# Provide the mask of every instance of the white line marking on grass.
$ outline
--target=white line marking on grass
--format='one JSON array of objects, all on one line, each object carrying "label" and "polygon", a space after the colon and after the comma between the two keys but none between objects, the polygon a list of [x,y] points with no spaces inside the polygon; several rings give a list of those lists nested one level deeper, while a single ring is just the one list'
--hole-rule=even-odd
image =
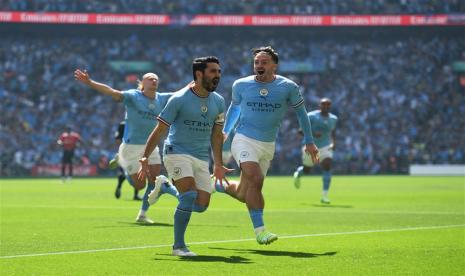
[{"label": "white line marking on grass", "polygon": [[[28,208],[26,209],[34,208],[55,209],[130,209],[134,210],[134,206],[75,206],[55,205],[1,205],[1,207],[12,208]],[[175,209],[175,207],[174,207],[170,209]],[[165,209],[163,208],[157,208],[160,209]]]},{"label": "white line marking on grass", "polygon": [[348,235],[362,234],[373,233],[379,233],[396,232],[407,231],[428,230],[441,229],[454,228],[465,227],[465,223],[460,225],[453,225],[435,226],[413,227],[402,228],[392,229],[367,230],[356,231],[352,232],[341,232],[331,233],[309,234],[296,235],[288,236],[284,236],[278,238],[285,239],[295,238],[310,237],[325,236]]},{"label": "white line marking on grass", "polygon": [[[366,230],[347,232],[320,233],[310,234],[291,235],[285,236],[279,236],[279,239],[290,239],[310,237],[328,236],[345,235],[355,235],[359,234],[380,233],[393,232],[410,231],[453,228],[465,227],[465,223],[460,225],[452,225],[434,226],[412,227],[392,229]],[[171,247],[171,244],[165,244],[161,245],[155,245],[141,246],[118,248],[99,249],[85,250],[74,251],[52,252],[47,253],[27,254],[22,255],[0,256],[0,259],[7,259],[29,257],[60,255],[72,254],[93,253],[102,252],[119,251],[156,248],[167,247]],[[254,237],[247,239],[225,240],[212,241],[190,242],[189,245],[199,245],[210,244],[229,243],[238,242],[255,241]]]}]

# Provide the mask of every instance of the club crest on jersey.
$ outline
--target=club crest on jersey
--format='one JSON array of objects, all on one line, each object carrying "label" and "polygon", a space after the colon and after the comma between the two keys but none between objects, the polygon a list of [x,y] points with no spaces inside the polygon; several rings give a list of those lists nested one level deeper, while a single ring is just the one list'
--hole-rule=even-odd
[{"label": "club crest on jersey", "polygon": [[180,175],[182,171],[180,167],[174,167],[173,172],[174,176],[178,176]]},{"label": "club crest on jersey", "polygon": [[148,109],[155,109],[156,106],[154,105],[156,104],[150,103],[148,107],[150,108]]},{"label": "club crest on jersey", "polygon": [[242,159],[246,158],[250,155],[249,152],[245,151],[241,151],[243,152],[240,152],[240,158],[242,158]]},{"label": "club crest on jersey", "polygon": [[264,88],[260,90],[259,93],[261,96],[266,97],[268,94],[268,90]]},{"label": "club crest on jersey", "polygon": [[208,107],[204,105],[202,105],[201,108],[201,112],[206,113],[207,113],[208,109]]}]

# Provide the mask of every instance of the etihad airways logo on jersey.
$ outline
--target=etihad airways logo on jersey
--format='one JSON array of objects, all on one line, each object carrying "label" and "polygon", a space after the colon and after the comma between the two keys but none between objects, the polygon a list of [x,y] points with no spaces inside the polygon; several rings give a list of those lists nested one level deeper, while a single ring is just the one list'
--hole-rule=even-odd
[{"label": "etihad airways logo on jersey", "polygon": [[138,111],[138,113],[141,117],[143,119],[156,120],[157,116],[155,113],[144,111]]},{"label": "etihad airways logo on jersey", "polygon": [[187,127],[188,125],[189,130],[195,132],[203,132],[207,133],[210,132],[213,126],[213,123],[208,122],[204,121],[205,122],[200,121],[190,120],[184,120],[184,123]]},{"label": "etihad airways logo on jersey", "polygon": [[272,108],[276,109],[281,108],[282,105],[278,103],[275,104],[271,103],[253,102],[247,102],[247,106],[255,108]]},{"label": "etihad airways logo on jersey", "polygon": [[208,122],[204,122],[192,120],[184,120],[184,124],[189,126],[200,127],[212,127],[213,125],[212,123]]},{"label": "etihad airways logo on jersey", "polygon": [[247,102],[247,106],[251,108],[252,111],[257,112],[275,112],[277,108],[278,109],[282,107],[282,104],[277,103],[257,102]]}]

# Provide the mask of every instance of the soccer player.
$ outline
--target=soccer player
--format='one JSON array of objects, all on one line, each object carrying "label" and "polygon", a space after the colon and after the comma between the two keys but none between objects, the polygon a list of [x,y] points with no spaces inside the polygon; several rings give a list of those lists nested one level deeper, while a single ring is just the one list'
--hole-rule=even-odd
[{"label": "soccer player", "polygon": [[[118,181],[117,186],[115,192],[115,196],[118,200],[119,199],[121,195],[121,188],[123,183],[126,179],[125,173],[123,168],[119,165],[118,160],[118,155],[117,153],[113,159],[109,161],[109,168],[112,169],[116,169],[117,167],[117,173]],[[121,121],[118,126],[118,128],[116,132],[115,133],[115,142],[119,148],[123,140],[124,134],[125,125],[125,121]],[[139,197],[138,193],[139,191],[133,187],[134,189],[134,193],[133,200],[137,200],[139,201],[143,199]]]},{"label": "soccer player", "polygon": [[[56,142],[63,147],[63,151],[61,171],[61,180],[63,184],[66,181],[70,182],[73,175],[73,161],[75,148],[82,142],[80,135],[76,132],[73,132],[69,126],[65,128],[65,130],[60,136]],[[68,167],[68,175],[66,178],[66,167]]]},{"label": "soccer player", "polygon": [[[142,157],[145,143],[152,130],[157,124],[156,118],[167,102],[174,93],[158,93],[158,76],[153,73],[146,73],[139,83],[138,88],[125,91],[120,91],[101,83],[92,80],[87,72],[77,69],[75,72],[75,79],[95,90],[105,95],[111,96],[114,100],[124,103],[126,111],[125,116],[126,125],[124,130],[123,141],[119,148],[118,157],[118,161],[125,171],[127,180],[135,189],[139,190],[145,187],[147,179],[138,179],[137,174],[140,166],[138,159]],[[161,159],[157,148],[148,158],[150,174],[148,178],[148,184],[142,202],[142,206],[136,218],[136,222],[146,224],[151,224],[154,222],[145,215],[148,210],[150,205],[148,198],[151,191],[156,191],[158,196],[164,193],[168,193],[177,197],[177,192],[174,186],[156,180],[160,173],[161,169]]]},{"label": "soccer player", "polygon": [[[338,118],[333,114],[329,112],[331,107],[331,100],[328,98],[321,98],[319,105],[319,110],[312,111],[308,113],[308,117],[311,123],[312,129],[315,139],[315,143],[320,150],[320,163],[322,170],[323,187],[322,192],[321,203],[328,204],[330,203],[328,196],[331,180],[331,166],[335,141],[335,129]],[[294,173],[294,184],[297,189],[300,188],[300,178],[304,173],[309,174],[314,164],[310,158],[305,153],[302,156],[302,162],[303,166],[299,166]]]},{"label": "soccer player", "polygon": [[222,159],[222,150],[223,138],[222,129],[224,121],[225,103],[223,97],[215,92],[221,76],[221,71],[218,58],[211,56],[193,59],[193,72],[194,84],[175,93],[158,117],[159,123],[148,139],[143,156],[140,160],[142,167],[138,173],[141,179],[151,174],[148,164],[148,158],[164,134],[169,131],[168,136],[164,144],[164,163],[170,178],[179,191],[179,202],[174,215],[174,242],[172,254],[176,256],[197,256],[187,248],[184,237],[192,212],[204,212],[209,205],[211,193],[214,189],[211,180],[208,161],[210,145],[213,153],[215,180],[223,181],[225,173],[231,171],[223,166]]},{"label": "soccer player", "polygon": [[223,186],[215,185],[217,191],[226,193],[242,202],[246,203],[252,222],[257,242],[261,244],[268,244],[278,239],[277,235],[266,230],[263,219],[264,201],[262,190],[264,180],[275,150],[275,141],[278,129],[289,105],[295,109],[300,126],[304,131],[305,150],[311,157],[314,162],[318,162],[318,150],[313,141],[311,129],[304,103],[297,84],[286,78],[276,74],[279,59],[275,50],[269,46],[253,49],[254,75],[239,79],[234,82],[232,88],[232,100],[227,113],[224,129],[224,136],[228,136],[237,121],[236,133],[232,142],[231,151],[233,156],[241,170],[240,180],[239,184],[231,183]]}]

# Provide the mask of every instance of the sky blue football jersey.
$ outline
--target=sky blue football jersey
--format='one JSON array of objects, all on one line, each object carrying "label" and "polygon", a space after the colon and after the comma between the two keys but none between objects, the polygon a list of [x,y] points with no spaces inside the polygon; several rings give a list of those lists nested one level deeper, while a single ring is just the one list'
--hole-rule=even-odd
[{"label": "sky blue football jersey", "polygon": [[143,145],[147,142],[148,137],[157,124],[157,117],[166,104],[168,100],[174,93],[156,93],[155,99],[151,99],[143,95],[142,91],[136,89],[132,89],[122,92],[124,105],[126,109],[125,118],[126,123],[124,131],[123,142],[129,144],[138,144]]},{"label": "sky blue football jersey", "polygon": [[329,113],[328,116],[323,116],[320,110],[316,110],[308,113],[309,120],[310,120],[315,143],[318,148],[328,146],[331,142],[331,132],[335,129],[336,125],[338,119],[336,115]]},{"label": "sky blue football jersey", "polygon": [[209,151],[211,143],[211,135],[214,124],[218,124],[222,126],[224,122],[225,102],[223,97],[216,92],[212,92],[206,97],[201,97],[194,92],[191,88],[185,88],[180,91],[175,93],[170,99],[158,118],[163,123],[170,126],[169,133],[164,145],[164,150],[165,154],[186,154],[205,161],[209,161]]},{"label": "sky blue football jersey", "polygon": [[257,81],[254,75],[235,80],[232,89],[232,104],[240,105],[240,116],[236,132],[257,140],[265,142],[274,142],[283,118],[289,106],[296,108],[304,103],[297,84],[285,77],[277,75],[274,81],[267,83]]}]

